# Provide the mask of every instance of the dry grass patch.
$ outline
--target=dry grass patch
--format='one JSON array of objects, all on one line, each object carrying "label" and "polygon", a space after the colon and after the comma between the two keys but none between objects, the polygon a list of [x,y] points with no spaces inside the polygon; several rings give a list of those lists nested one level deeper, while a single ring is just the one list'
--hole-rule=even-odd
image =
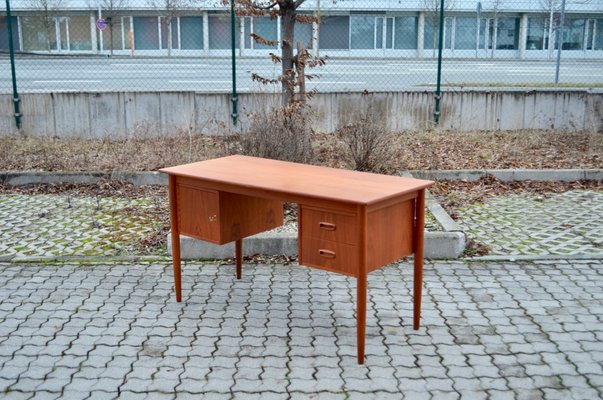
[{"label": "dry grass patch", "polygon": [[83,139],[22,137],[4,137],[0,143],[0,171],[26,171],[31,170],[54,171],[151,171],[166,166],[181,164],[219,156],[224,153],[223,140],[215,136],[203,135],[188,136],[183,134],[174,136],[150,138],[146,137],[123,138]]},{"label": "dry grass patch", "polygon": [[[393,172],[403,169],[496,169],[521,168],[603,168],[603,132],[582,132],[578,133],[533,131],[511,132],[401,132],[387,135],[387,152],[395,154],[387,163],[387,171]],[[165,137],[136,137],[125,139],[110,138],[98,139],[74,139],[15,137],[4,137],[0,142],[0,171],[40,170],[45,171],[104,171],[127,170],[136,171],[149,170],[222,156],[232,149],[232,143],[226,143],[226,137],[181,133]],[[332,133],[312,133],[311,138],[312,158],[309,163],[350,169],[354,164],[349,151],[341,137]]]}]

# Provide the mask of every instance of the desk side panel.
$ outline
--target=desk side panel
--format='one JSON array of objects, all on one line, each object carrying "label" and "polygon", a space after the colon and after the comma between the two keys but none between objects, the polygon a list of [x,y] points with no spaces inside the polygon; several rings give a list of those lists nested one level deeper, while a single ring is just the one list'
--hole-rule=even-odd
[{"label": "desk side panel", "polygon": [[370,212],[368,218],[368,272],[372,271],[413,253],[414,203],[414,198],[400,203],[395,204]]}]

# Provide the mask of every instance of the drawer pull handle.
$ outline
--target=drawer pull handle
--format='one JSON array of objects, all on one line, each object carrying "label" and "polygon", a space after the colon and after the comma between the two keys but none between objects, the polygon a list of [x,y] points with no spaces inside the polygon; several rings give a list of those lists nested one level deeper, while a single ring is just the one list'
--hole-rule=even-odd
[{"label": "drawer pull handle", "polygon": [[333,231],[337,230],[336,229],[336,225],[332,223],[324,222],[319,222],[319,228],[326,230]]},{"label": "drawer pull handle", "polygon": [[332,259],[336,258],[336,253],[332,251],[323,249],[319,249],[319,255],[323,257]]}]

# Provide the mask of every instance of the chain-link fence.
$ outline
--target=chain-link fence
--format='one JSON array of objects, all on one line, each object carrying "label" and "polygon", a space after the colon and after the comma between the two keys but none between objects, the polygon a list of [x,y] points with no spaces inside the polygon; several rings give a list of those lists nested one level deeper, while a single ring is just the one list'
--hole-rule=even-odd
[{"label": "chain-link fence", "polygon": [[[245,2],[235,3],[238,11],[233,25],[229,6],[217,1],[186,2],[182,1],[93,0],[85,1],[38,0],[12,0],[12,16],[9,22],[4,9],[0,18],[0,92],[10,92],[12,88],[8,52],[8,24],[12,24],[17,83],[20,91],[38,91],[193,90],[201,92],[229,92],[232,88],[232,55],[236,56],[238,92],[279,91],[281,66],[273,62],[281,53],[281,43],[290,39],[280,16],[257,15],[245,9]],[[445,0],[442,27],[442,89],[464,87],[529,87],[556,86],[557,53],[561,50],[558,85],[574,87],[603,87],[603,0],[564,0],[565,8],[562,13],[562,0],[503,1]],[[305,71],[316,76],[306,82],[307,88],[323,92],[366,91],[431,90],[435,86],[440,26],[439,14],[440,0],[392,1],[355,1],[307,0],[296,10],[297,18],[292,38],[294,49],[298,42],[314,56],[327,57],[326,65]],[[261,82],[251,79],[254,72],[267,80]]]}]

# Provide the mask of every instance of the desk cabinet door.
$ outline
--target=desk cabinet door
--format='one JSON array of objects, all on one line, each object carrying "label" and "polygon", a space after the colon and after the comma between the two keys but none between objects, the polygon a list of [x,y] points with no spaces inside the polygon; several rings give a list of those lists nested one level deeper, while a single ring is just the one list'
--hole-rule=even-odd
[{"label": "desk cabinet door", "polygon": [[178,185],[177,196],[178,213],[179,221],[178,221],[180,232],[185,235],[211,242],[216,243],[220,241],[219,198],[218,193],[214,191],[205,190],[185,185]]}]

